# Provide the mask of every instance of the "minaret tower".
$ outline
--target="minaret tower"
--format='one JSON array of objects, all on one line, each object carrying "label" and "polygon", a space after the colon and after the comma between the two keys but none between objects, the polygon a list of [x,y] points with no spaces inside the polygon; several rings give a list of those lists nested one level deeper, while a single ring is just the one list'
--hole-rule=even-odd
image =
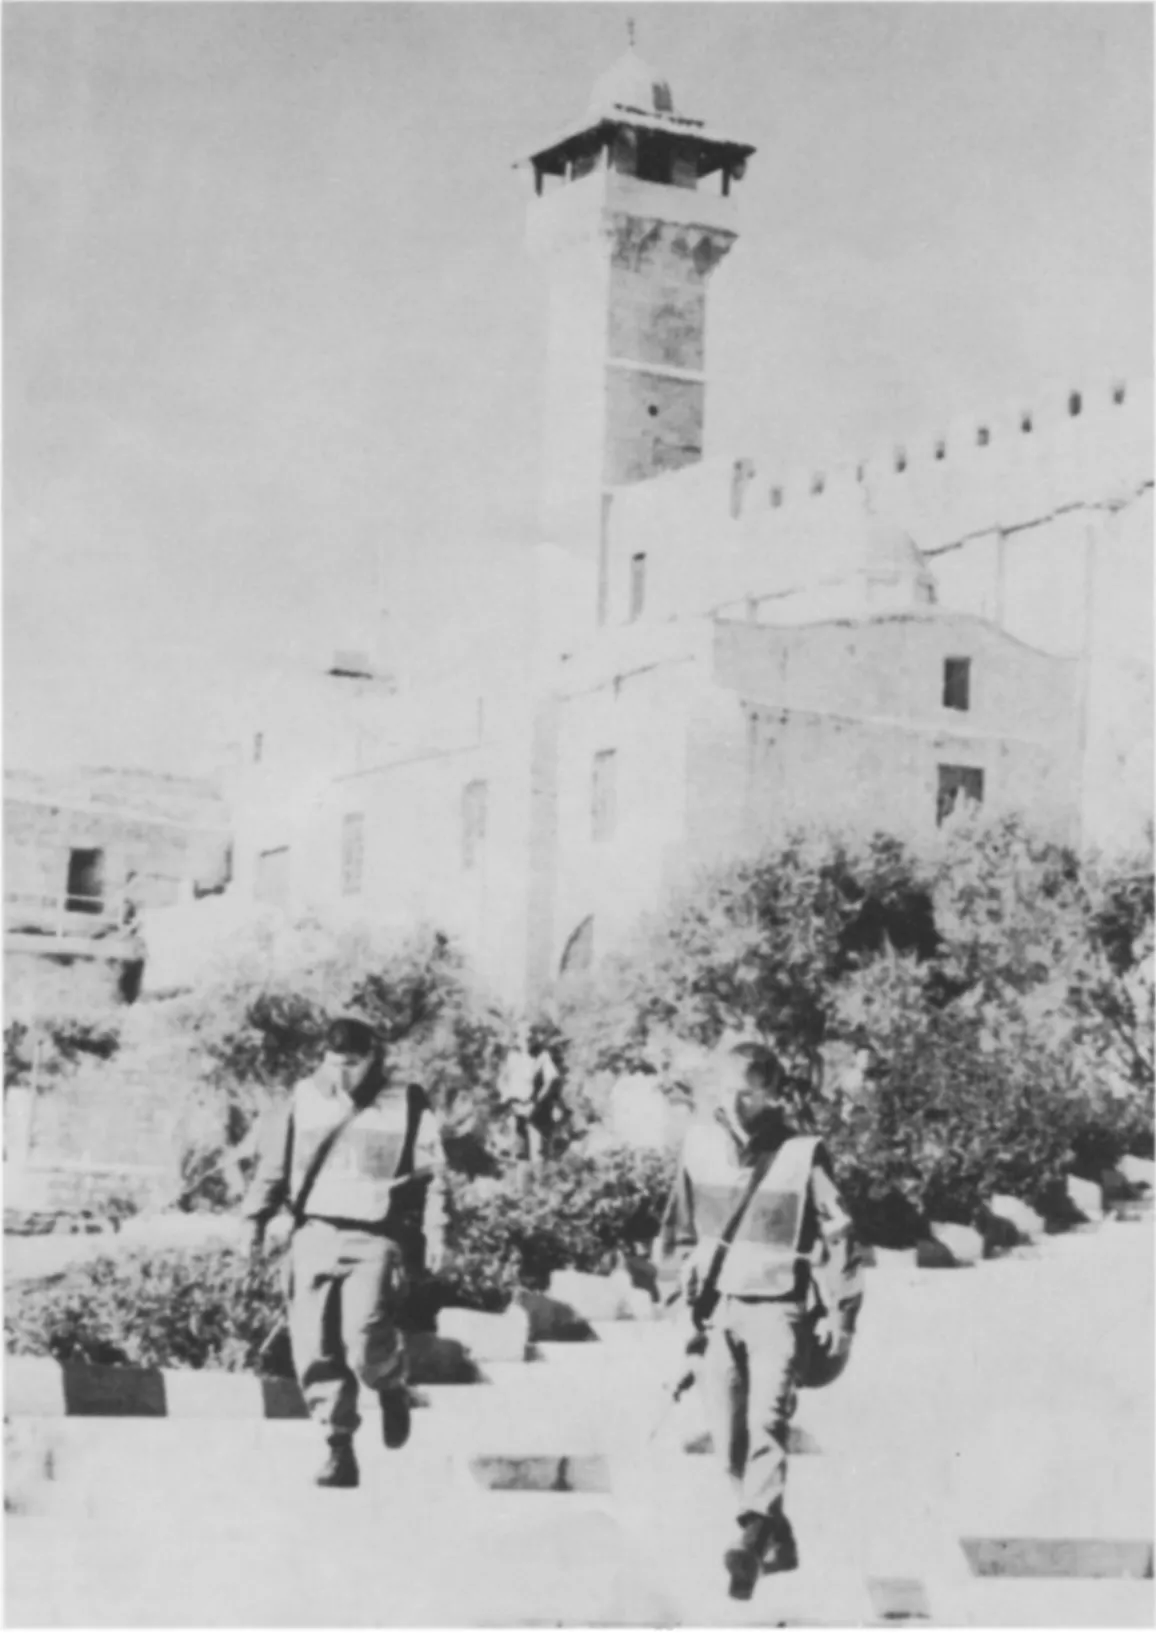
[{"label": "minaret tower", "polygon": [[596,82],[586,116],[529,155],[536,191],[529,208],[528,237],[531,251],[546,263],[551,277],[541,520],[547,537],[598,569],[598,617],[604,616],[606,533],[614,490],[697,461],[702,456],[706,387],[705,331],[707,281],[738,235],[731,184],[741,178],[753,147],[676,112],[669,85],[635,54],[632,28],[630,49]]}]

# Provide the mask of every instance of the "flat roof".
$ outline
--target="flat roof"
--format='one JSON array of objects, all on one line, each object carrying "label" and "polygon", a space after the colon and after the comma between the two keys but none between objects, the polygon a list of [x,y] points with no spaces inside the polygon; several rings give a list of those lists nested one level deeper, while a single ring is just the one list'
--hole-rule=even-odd
[{"label": "flat roof", "polygon": [[530,155],[515,161],[515,167],[531,165],[550,174],[562,174],[568,161],[602,145],[607,136],[617,128],[625,126],[692,140],[700,146],[699,175],[705,176],[722,167],[727,161],[745,159],[756,151],[754,146],[707,125],[702,121],[674,114],[659,115],[619,104],[613,109],[571,124],[534,150]]}]

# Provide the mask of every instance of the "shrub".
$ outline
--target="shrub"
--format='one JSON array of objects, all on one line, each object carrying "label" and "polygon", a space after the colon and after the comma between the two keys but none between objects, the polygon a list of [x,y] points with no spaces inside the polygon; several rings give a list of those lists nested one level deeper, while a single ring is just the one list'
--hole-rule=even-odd
[{"label": "shrub", "polygon": [[787,1064],[802,1103],[816,1090],[822,1076],[821,1051],[830,1031],[835,988],[842,977],[888,945],[928,958],[937,946],[928,885],[919,862],[894,838],[880,834],[855,845],[833,836],[795,837],[754,859],[743,859],[703,877],[682,899],[641,929],[636,944],[567,1001],[566,1019],[575,1058],[586,1072],[637,1070],[644,1065],[647,1038],[660,1031],[694,1044],[711,1046],[728,1030],[752,1029],[774,1045]]},{"label": "shrub", "polygon": [[72,1072],[82,1060],[107,1060],[116,1055],[122,1039],[119,1018],[101,1011],[46,1015],[31,1023],[14,1018],[6,1023],[4,1031],[4,1084],[6,1089],[26,1084],[32,1078],[34,1060],[38,1087],[46,1091],[58,1080]]},{"label": "shrub", "polygon": [[460,1184],[453,1189],[447,1229],[448,1260],[438,1279],[440,1302],[501,1310],[518,1288],[545,1288],[552,1271],[567,1268],[600,1274],[612,1271],[618,1254],[648,1243],[656,1236],[673,1178],[672,1162],[663,1154],[622,1148],[587,1155],[572,1151],[525,1178]]},{"label": "shrub", "polygon": [[817,1109],[816,1125],[829,1142],[845,1197],[862,1233],[883,1245],[906,1246],[933,1220],[977,1223],[992,1193],[1010,1193],[1036,1206],[1045,1202],[1069,1168],[1082,1084],[1069,1052],[1050,1048],[1017,1017],[963,999],[944,1006],[927,1002],[928,973],[907,960],[877,961],[841,994],[844,1022],[870,1037],[872,1068],[859,1091],[826,1099]]},{"label": "shrub", "polygon": [[[19,1284],[9,1292],[5,1315],[6,1345],[15,1354],[49,1355],[60,1361],[233,1370],[278,1367],[260,1353],[283,1316],[281,1251],[273,1250],[258,1264],[230,1245],[197,1250],[138,1251],[96,1258],[47,1281]],[[408,1319],[416,1326],[447,1303],[501,1311],[519,1287],[543,1287],[554,1269],[611,1270],[618,1252],[649,1241],[657,1231],[671,1180],[670,1166],[658,1155],[615,1151],[592,1157],[568,1156],[522,1186],[514,1182],[456,1181],[449,1223],[449,1252],[444,1272],[416,1287]]]},{"label": "shrub", "polygon": [[259,1265],[232,1247],[218,1246],[197,1251],[146,1250],[102,1256],[45,1281],[19,1284],[6,1293],[5,1346],[13,1353],[53,1356],[56,1360],[151,1367],[243,1369],[256,1367],[262,1346],[280,1319],[283,1309],[280,1257],[273,1252]]}]

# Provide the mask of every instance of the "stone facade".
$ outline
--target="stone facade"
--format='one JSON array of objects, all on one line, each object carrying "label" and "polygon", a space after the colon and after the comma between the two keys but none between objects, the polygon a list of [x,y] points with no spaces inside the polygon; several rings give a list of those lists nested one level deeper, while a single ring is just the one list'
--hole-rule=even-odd
[{"label": "stone facade", "polygon": [[[543,546],[536,555],[535,631],[523,654],[447,688],[392,696],[314,676],[307,707],[283,688],[267,704],[261,765],[250,756],[236,781],[237,873],[229,895],[207,908],[226,935],[252,913],[317,911],[389,926],[433,921],[456,936],[487,979],[513,1003],[530,1003],[629,935],[640,916],[704,866],[762,844],[792,825],[881,826],[920,840],[966,795],[993,811],[1019,810],[1063,840],[1110,847],[1136,844],[1152,811],[1152,402],[1148,382],[1060,388],[907,440],[844,468],[785,470],[756,454],[705,460],[707,285],[739,229],[732,191],[752,150],[675,112],[669,87],[629,53],[598,85],[586,118],[534,153],[528,242],[547,268],[549,309],[544,415]],[[194,942],[194,912],[150,915],[149,936],[178,956]]]},{"label": "stone facade", "polygon": [[141,950],[131,926],[135,913],[175,902],[182,885],[218,889],[225,884],[229,843],[224,811],[213,788],[195,781],[114,770],[93,770],[63,780],[10,773],[5,776],[5,984],[9,1010],[15,1013],[84,1007],[122,999],[124,970],[140,961]]}]

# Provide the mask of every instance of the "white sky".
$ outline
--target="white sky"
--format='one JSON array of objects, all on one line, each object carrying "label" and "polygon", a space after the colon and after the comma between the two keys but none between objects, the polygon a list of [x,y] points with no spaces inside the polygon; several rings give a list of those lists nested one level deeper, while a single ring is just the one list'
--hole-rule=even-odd
[{"label": "white sky", "polygon": [[[384,544],[403,652],[437,670],[497,641],[534,539],[546,287],[521,244],[529,179],[510,162],[584,109],[592,81],[624,47],[627,7],[589,4],[152,4],[4,5],[5,399],[5,746],[8,765],[111,761],[186,770],[224,731],[235,699],[280,666],[303,667],[352,642],[373,605],[375,552]],[[783,460],[844,458],[1059,377],[1151,372],[1152,10],[1142,5],[646,5],[637,6],[639,52],[670,78],[679,109],[720,123],[759,146],[742,187],[744,238],[715,278],[709,327],[708,451],[781,451]]]}]

